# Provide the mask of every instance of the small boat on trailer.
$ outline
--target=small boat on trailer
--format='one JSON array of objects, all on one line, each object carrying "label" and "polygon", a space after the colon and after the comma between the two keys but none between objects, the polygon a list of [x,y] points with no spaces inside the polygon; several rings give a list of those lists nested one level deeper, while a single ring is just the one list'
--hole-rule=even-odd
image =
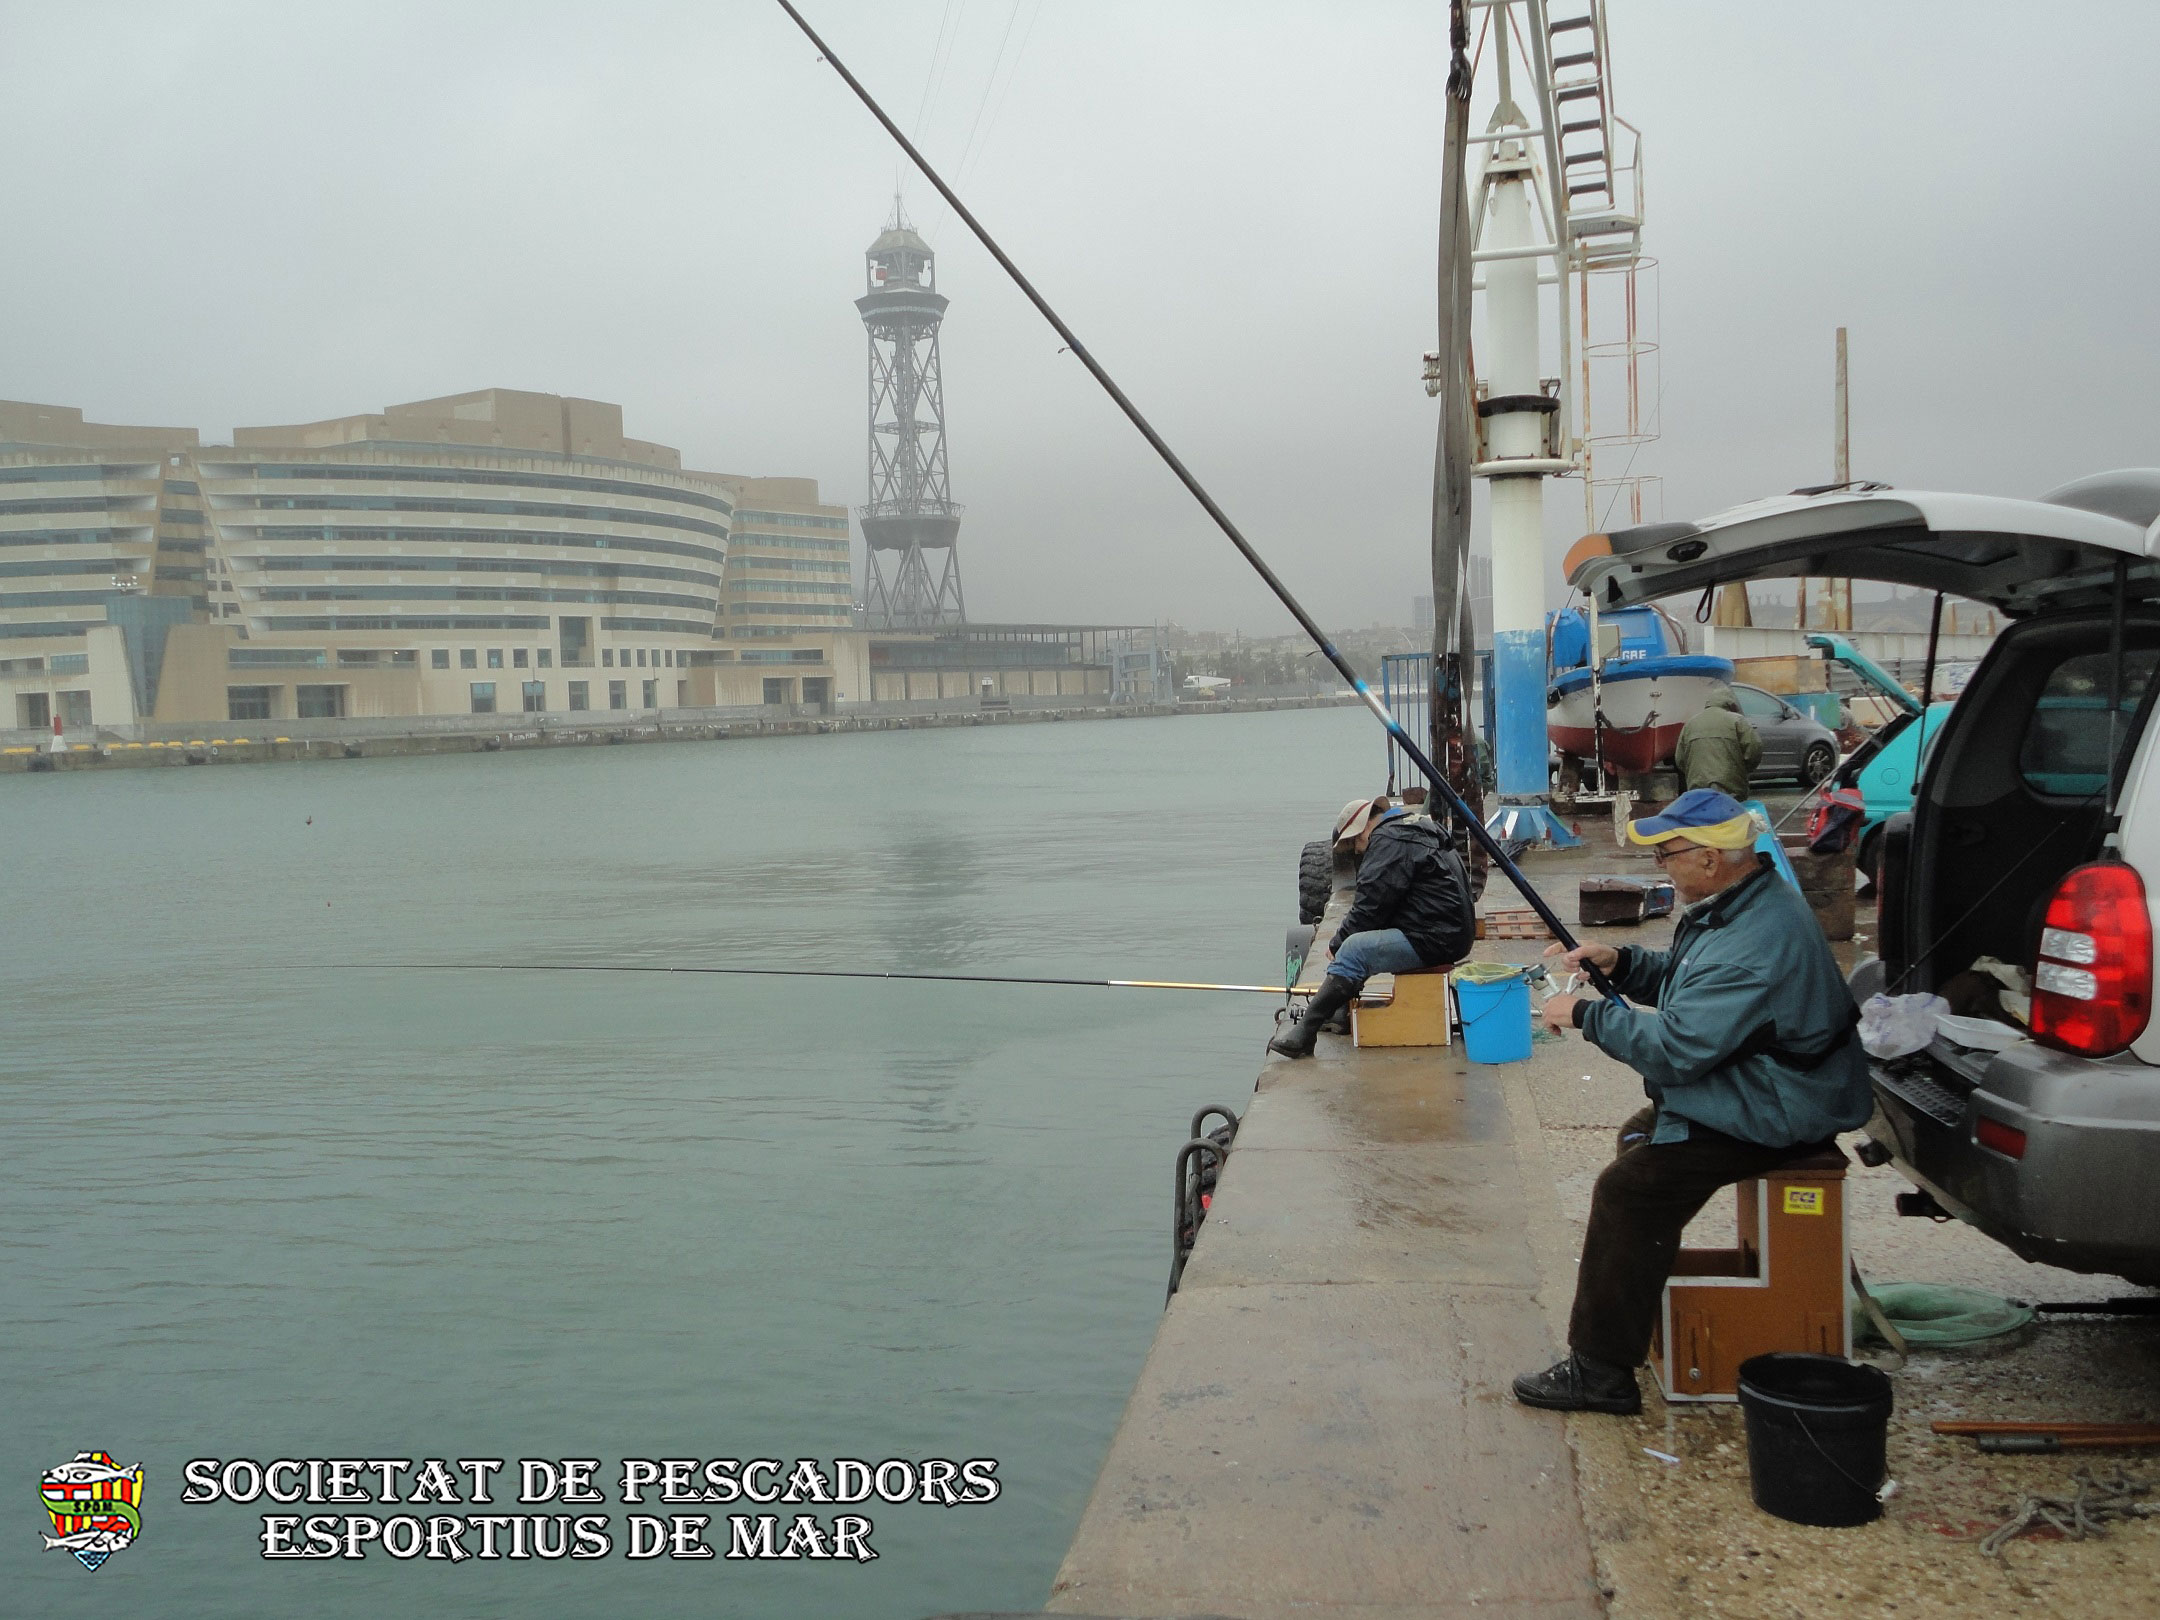
[{"label": "small boat on trailer", "polygon": [[1721,657],[1690,653],[1684,629],[1661,609],[1653,605],[1587,613],[1576,607],[1548,615],[1547,736],[1564,764],[1569,759],[1627,776],[1646,774],[1671,761],[1681,730],[1734,675],[1732,662]]}]

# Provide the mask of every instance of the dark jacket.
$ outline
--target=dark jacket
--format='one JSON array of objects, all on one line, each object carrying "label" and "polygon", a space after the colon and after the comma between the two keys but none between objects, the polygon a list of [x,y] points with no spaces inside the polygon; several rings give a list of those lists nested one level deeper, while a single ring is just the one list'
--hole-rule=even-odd
[{"label": "dark jacket", "polygon": [[1359,867],[1355,902],[1329,945],[1332,953],[1353,933],[1399,928],[1428,967],[1458,962],[1468,955],[1474,938],[1475,921],[1467,874],[1460,857],[1432,820],[1396,814],[1375,829]]},{"label": "dark jacket", "polygon": [[1677,741],[1674,761],[1685,789],[1714,788],[1744,802],[1751,796],[1750,777],[1761,761],[1764,746],[1752,724],[1738,710],[1735,698],[1721,691],[1711,698],[1705,708],[1685,724]]},{"label": "dark jacket", "polygon": [[1820,1141],[1867,1123],[1873,1098],[1854,1002],[1803,896],[1762,858],[1755,875],[1684,913],[1667,952],[1624,946],[1612,977],[1619,991],[1642,1007],[1595,1000],[1579,1005],[1580,1028],[1592,1044],[1641,1073],[1658,1115],[1653,1142],[1685,1141],[1690,1121],[1752,1143],[1780,1147]]}]

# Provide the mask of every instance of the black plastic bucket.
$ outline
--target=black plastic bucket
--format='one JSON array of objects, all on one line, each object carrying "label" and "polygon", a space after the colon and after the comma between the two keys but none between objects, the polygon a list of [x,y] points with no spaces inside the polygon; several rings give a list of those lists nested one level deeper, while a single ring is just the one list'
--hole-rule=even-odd
[{"label": "black plastic bucket", "polygon": [[1739,1367],[1738,1392],[1745,1419],[1753,1500],[1761,1510],[1792,1522],[1830,1528],[1873,1522],[1883,1512],[1877,1493],[1886,1478],[1886,1428],[1894,1404],[1890,1379],[1877,1368],[1816,1354],[1774,1353],[1749,1358]]}]

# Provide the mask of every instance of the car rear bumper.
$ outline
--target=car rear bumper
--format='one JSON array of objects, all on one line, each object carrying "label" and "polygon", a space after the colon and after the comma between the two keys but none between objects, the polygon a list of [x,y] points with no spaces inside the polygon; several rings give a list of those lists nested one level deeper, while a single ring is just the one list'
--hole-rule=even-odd
[{"label": "car rear bumper", "polygon": [[[2160,1071],[2128,1055],[2105,1060],[2082,1059],[2025,1042],[1997,1055],[1965,1051],[1938,1040],[1920,1060],[1871,1065],[1878,1107],[1872,1133],[1939,1202],[2024,1257],[2074,1270],[2121,1275],[2139,1282],[2160,1283]],[[1980,1143],[1977,1134],[1984,1119],[2023,1135],[2023,1153]]]}]

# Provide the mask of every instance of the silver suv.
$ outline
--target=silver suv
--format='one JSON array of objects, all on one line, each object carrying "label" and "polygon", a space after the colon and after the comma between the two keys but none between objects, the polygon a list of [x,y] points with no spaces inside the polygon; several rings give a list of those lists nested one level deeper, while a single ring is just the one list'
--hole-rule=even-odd
[{"label": "silver suv", "polygon": [[2033,501],[1853,485],[1758,502],[1694,523],[1666,523],[1584,537],[1566,560],[1570,582],[1617,606],[1754,578],[1849,576],[1949,592],[1994,606],[2011,621],[1978,667],[1929,753],[1913,811],[1886,824],[1880,890],[1880,957],[1854,972],[1854,995],[1966,989],[1975,963],[1992,957],[2031,976],[2029,1034],[1994,1028],[2003,1050],[1938,1038],[1922,1053],[1872,1065],[1878,1111],[1869,1133],[1939,1205],[2034,1261],[2160,1286],[2160,1027],[2152,1022],[2154,919],[2146,875],[2160,879],[2160,728],[2149,726],[2160,662],[2160,470],[2096,474]]}]

